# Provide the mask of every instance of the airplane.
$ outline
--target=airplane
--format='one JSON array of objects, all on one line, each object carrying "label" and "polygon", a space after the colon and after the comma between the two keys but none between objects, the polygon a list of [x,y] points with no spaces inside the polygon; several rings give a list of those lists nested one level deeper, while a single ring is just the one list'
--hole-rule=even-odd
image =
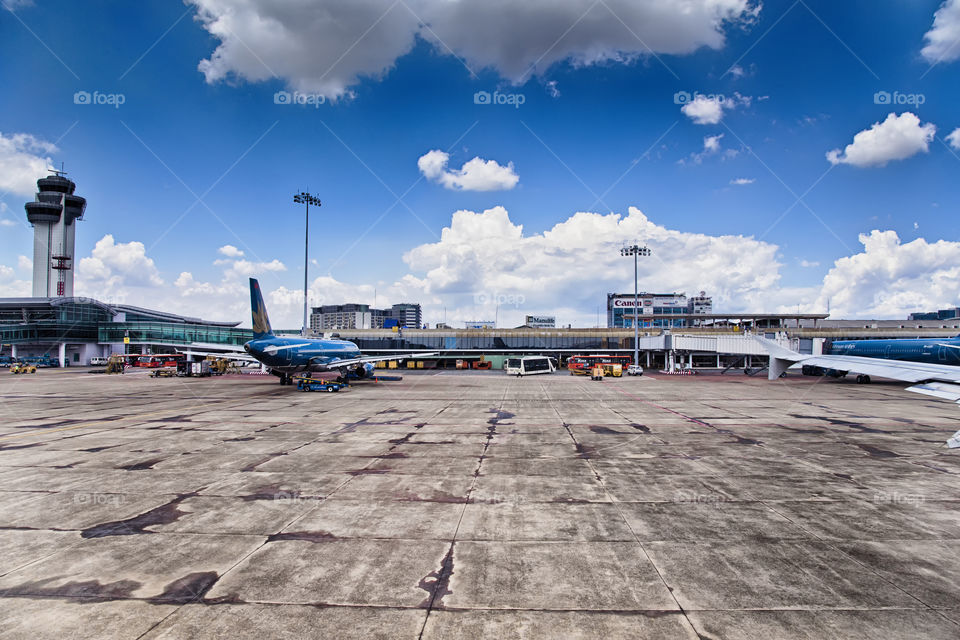
[{"label": "airplane", "polygon": [[[868,342],[890,343],[889,355],[905,355],[908,351],[918,358],[936,358],[934,362],[847,354],[858,351],[864,353],[877,350],[878,344],[860,350],[849,348],[842,349],[845,354],[804,355],[783,347],[773,341],[760,336],[754,336],[766,349],[770,357],[768,372],[768,378],[773,381],[783,376],[789,368],[800,365],[804,368],[812,367],[835,373],[836,377],[841,377],[849,372],[857,373],[859,383],[868,383],[871,375],[913,383],[905,390],[953,401],[960,404],[960,366],[942,363],[947,359],[940,359],[941,349],[947,349],[947,341],[925,340],[914,340],[902,341],[919,344],[896,346],[897,340],[877,340]],[[960,448],[960,430],[946,441],[950,448]],[[921,342],[928,342],[932,345],[923,346]],[[933,346],[938,346],[932,357]],[[895,349],[901,349],[902,353],[895,353]],[[880,350],[887,352],[887,345]],[[950,348],[944,353],[951,353]]]},{"label": "airplane", "polygon": [[846,355],[938,364],[960,365],[960,336],[949,338],[889,339],[850,340],[834,341],[831,348],[831,355]]},{"label": "airplane", "polygon": [[279,377],[281,385],[293,385],[292,374],[312,372],[337,372],[340,382],[349,377],[361,378],[371,378],[374,374],[376,362],[434,356],[438,352],[425,352],[386,356],[363,356],[355,343],[338,339],[322,339],[299,337],[279,337],[273,333],[258,281],[251,277],[250,286],[253,339],[243,345],[243,350],[251,357],[268,368],[270,373]]}]

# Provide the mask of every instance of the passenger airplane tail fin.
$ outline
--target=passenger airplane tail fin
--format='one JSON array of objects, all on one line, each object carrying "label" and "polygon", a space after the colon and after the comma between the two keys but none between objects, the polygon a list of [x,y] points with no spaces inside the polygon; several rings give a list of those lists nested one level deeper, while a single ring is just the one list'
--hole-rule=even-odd
[{"label": "passenger airplane tail fin", "polygon": [[272,330],[257,278],[250,278],[250,286],[251,304],[253,335],[254,339],[258,339],[273,336]]}]

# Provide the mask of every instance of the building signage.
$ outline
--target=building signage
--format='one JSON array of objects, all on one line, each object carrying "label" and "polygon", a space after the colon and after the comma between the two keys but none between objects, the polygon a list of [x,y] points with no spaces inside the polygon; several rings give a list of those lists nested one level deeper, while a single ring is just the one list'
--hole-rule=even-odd
[{"label": "building signage", "polygon": [[529,326],[536,327],[551,328],[556,326],[556,318],[553,316],[541,316],[527,315],[525,319],[525,324]]}]

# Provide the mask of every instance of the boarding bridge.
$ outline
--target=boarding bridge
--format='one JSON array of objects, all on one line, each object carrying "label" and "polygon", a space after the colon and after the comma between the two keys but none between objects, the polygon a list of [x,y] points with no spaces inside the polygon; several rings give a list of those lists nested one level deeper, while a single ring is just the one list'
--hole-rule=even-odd
[{"label": "boarding bridge", "polygon": [[[724,371],[741,365],[748,370],[754,366],[752,356],[762,357],[758,364],[766,365],[767,349],[751,334],[725,334],[710,336],[675,334],[666,331],[663,335],[639,338],[638,349],[646,355],[648,366],[650,362],[650,353],[660,351],[665,353],[666,370],[673,371],[692,367],[693,356],[717,355],[717,368],[721,368],[721,356],[742,356],[735,365],[728,366]],[[798,352],[818,355],[822,353],[823,339],[809,339],[789,338],[785,332],[763,333],[764,337],[787,349]]]}]

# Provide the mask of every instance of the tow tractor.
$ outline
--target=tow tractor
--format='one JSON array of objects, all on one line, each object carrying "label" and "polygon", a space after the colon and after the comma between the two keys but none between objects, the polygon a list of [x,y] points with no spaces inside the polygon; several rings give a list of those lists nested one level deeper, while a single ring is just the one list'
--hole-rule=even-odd
[{"label": "tow tractor", "polygon": [[311,391],[324,391],[330,393],[337,392],[349,386],[346,382],[339,382],[332,380],[325,380],[308,376],[297,377],[297,386],[298,390],[306,392]]},{"label": "tow tractor", "polygon": [[28,374],[37,372],[37,367],[32,364],[21,362],[16,362],[10,369],[11,374]]}]

